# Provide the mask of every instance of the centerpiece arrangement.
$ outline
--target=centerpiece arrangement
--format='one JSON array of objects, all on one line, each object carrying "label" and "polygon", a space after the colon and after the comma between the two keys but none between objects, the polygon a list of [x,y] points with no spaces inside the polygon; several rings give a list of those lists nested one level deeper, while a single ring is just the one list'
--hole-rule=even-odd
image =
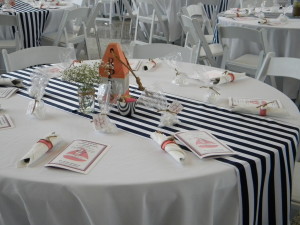
[{"label": "centerpiece arrangement", "polygon": [[102,79],[100,75],[99,76],[99,71],[100,63],[98,62],[90,64],[78,62],[75,62],[70,65],[70,67],[64,70],[62,75],[62,79],[66,81],[75,83],[78,87],[78,89],[79,111],[83,113],[89,113],[94,111],[95,99],[95,86],[93,85],[98,85],[102,83]]}]

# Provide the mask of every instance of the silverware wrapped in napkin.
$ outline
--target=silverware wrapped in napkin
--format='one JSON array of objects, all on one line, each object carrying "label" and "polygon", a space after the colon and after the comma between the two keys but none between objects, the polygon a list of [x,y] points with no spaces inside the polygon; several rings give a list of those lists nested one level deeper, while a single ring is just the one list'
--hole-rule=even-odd
[{"label": "silverware wrapped in napkin", "polygon": [[0,86],[11,86],[20,87],[24,87],[23,81],[20,79],[6,78],[0,77]]},{"label": "silverware wrapped in napkin", "polygon": [[39,159],[48,151],[52,149],[54,145],[55,145],[60,141],[60,137],[56,134],[53,132],[44,138],[40,139],[37,143],[35,143],[29,151],[18,161],[17,166],[18,167],[20,168],[29,166],[35,162]]},{"label": "silverware wrapped in napkin", "polygon": [[175,142],[173,138],[165,136],[165,135],[159,132],[154,132],[150,134],[150,135],[153,140],[161,146],[161,149],[165,151],[169,154],[178,162],[182,163],[185,159],[186,154],[185,151],[180,148]]},{"label": "silverware wrapped in napkin", "polygon": [[204,74],[209,77],[208,78],[212,84],[216,85],[228,83],[236,81],[242,79],[246,77],[246,74],[244,73],[240,73],[228,71],[221,72],[223,71],[212,70],[214,71],[208,71]]},{"label": "silverware wrapped in napkin", "polygon": [[242,113],[246,113],[258,115],[263,116],[268,116],[281,117],[288,116],[289,114],[283,107],[280,101],[278,100],[253,99],[231,98],[229,98],[229,105],[232,111]]}]

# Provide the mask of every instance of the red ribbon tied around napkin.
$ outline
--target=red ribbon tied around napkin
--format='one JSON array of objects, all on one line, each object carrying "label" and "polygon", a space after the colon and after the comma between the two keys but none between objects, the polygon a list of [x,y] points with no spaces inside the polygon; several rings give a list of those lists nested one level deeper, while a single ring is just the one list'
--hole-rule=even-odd
[{"label": "red ribbon tied around napkin", "polygon": [[49,150],[53,148],[53,145],[51,141],[45,139],[41,139],[37,142],[40,143],[44,144],[48,147],[48,151]]}]

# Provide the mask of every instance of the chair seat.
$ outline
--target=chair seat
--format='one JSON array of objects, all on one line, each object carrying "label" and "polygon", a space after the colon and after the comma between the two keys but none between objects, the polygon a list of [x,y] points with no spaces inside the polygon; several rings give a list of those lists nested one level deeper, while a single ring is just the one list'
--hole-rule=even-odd
[{"label": "chair seat", "polygon": [[[223,55],[223,49],[222,45],[218,44],[210,44],[209,47],[211,51],[213,56],[219,56]],[[202,48],[201,48],[199,56],[202,57],[206,57],[206,54],[204,49]]]},{"label": "chair seat", "polygon": [[[139,21],[147,23],[151,23],[152,21],[152,15],[150,16],[139,16]],[[164,15],[162,15],[162,21],[164,22],[168,21],[167,17]],[[154,21],[154,23],[158,23],[159,21],[157,17],[158,16],[155,16]]]},{"label": "chair seat", "polygon": [[[127,18],[131,18],[130,14],[129,13],[125,13],[124,12],[123,17]],[[135,18],[137,15],[137,11],[132,11],[132,14]]]},{"label": "chair seat", "polygon": [[[80,42],[84,39],[84,35],[79,35],[68,33],[68,38],[69,42],[75,44]],[[42,38],[46,40],[53,41],[55,40],[57,36],[57,32],[53,32],[55,33],[50,33],[43,35],[43,37]],[[65,44],[66,43],[66,39],[64,35],[62,35],[62,36],[59,43],[61,44]]]},{"label": "chair seat", "polygon": [[14,40],[0,40],[0,44],[1,48],[16,48],[18,45],[16,41]]},{"label": "chair seat", "polygon": [[259,59],[259,55],[245,54],[233,60],[227,62],[226,64],[226,68],[233,71],[238,72],[244,72],[250,75],[254,76],[258,67]]},{"label": "chair seat", "polygon": [[292,202],[297,203],[295,204],[300,204],[300,162],[296,162],[295,164],[293,180],[292,193]]},{"label": "chair seat", "polygon": [[214,35],[205,35],[205,38],[208,44],[214,43],[213,42]]}]

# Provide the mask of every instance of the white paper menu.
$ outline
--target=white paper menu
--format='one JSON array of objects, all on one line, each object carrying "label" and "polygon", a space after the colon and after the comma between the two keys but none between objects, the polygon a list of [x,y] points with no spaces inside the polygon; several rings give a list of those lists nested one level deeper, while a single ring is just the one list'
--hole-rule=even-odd
[{"label": "white paper menu", "polygon": [[9,116],[10,115],[4,114],[0,114],[0,130],[8,129],[9,128],[13,128],[14,126],[13,122],[12,121]]},{"label": "white paper menu", "polygon": [[175,133],[175,137],[190,149],[194,154],[200,158],[213,157],[219,156],[232,155],[236,154],[236,152],[226,145],[218,140],[216,137],[209,133],[205,131],[195,130],[191,130],[193,131],[187,131]]},{"label": "white paper menu", "polygon": [[85,140],[75,140],[69,145],[58,155],[47,164],[44,166],[61,168],[69,170],[80,173],[87,174],[96,164],[103,156],[108,150],[111,146],[103,144]]}]

